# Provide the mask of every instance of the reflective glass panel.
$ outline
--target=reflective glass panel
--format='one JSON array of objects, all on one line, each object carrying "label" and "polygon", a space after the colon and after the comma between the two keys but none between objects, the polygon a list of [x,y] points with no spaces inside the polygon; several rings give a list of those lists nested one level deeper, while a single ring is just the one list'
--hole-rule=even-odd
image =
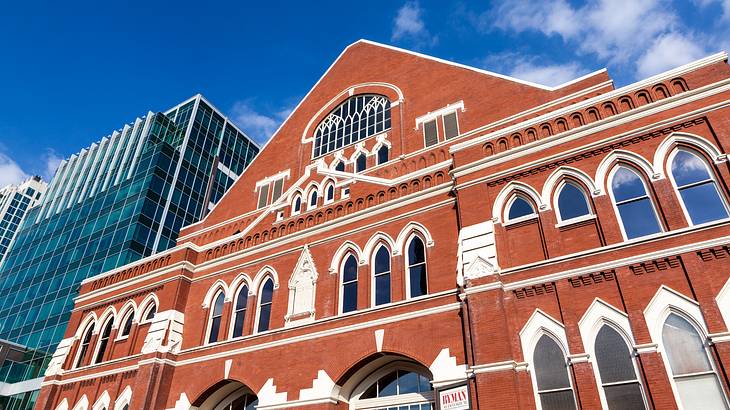
[{"label": "reflective glass panel", "polygon": [[558,204],[560,216],[563,221],[590,214],[590,212],[585,194],[583,190],[571,183],[566,183],[561,189],[558,198]]},{"label": "reflective glass panel", "polygon": [[521,217],[529,215],[534,214],[534,210],[531,204],[525,199],[520,196],[517,196],[512,203],[509,209],[508,214],[508,219],[511,220]]}]

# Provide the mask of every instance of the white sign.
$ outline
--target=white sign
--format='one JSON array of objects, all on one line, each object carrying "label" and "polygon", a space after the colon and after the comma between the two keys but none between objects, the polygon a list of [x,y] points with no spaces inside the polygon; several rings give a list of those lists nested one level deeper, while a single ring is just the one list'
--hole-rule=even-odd
[{"label": "white sign", "polygon": [[440,408],[442,410],[466,410],[470,409],[469,402],[469,395],[467,385],[464,385],[439,392]]}]

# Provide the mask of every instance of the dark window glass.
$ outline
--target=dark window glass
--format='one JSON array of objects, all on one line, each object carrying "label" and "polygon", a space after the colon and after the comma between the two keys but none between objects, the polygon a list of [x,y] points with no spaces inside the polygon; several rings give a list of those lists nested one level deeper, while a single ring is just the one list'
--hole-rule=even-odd
[{"label": "dark window glass", "polygon": [[335,167],[336,172],[337,171],[344,172],[345,170],[345,163],[342,161],[339,161]]},{"label": "dark window glass", "polygon": [[130,333],[132,324],[133,324],[134,315],[133,311],[130,311],[130,312],[127,316],[122,326],[121,336],[128,336]]},{"label": "dark window glass", "polygon": [[438,143],[438,134],[437,123],[435,119],[423,124],[424,130],[424,134],[425,146],[428,147],[434,145]]},{"label": "dark window glass", "polygon": [[259,319],[257,332],[261,332],[269,330],[271,310],[271,306],[273,297],[273,292],[274,284],[272,279],[268,278],[262,287],[260,294]]},{"label": "dark window glass", "polygon": [[108,344],[111,333],[113,322],[113,320],[109,319],[104,327],[99,340],[99,345],[96,356],[94,360],[95,364],[103,361],[104,357]]},{"label": "dark window glass", "polygon": [[309,207],[312,207],[310,208],[316,207],[318,199],[318,194],[316,190],[315,190],[311,192],[310,196]]},{"label": "dark window glass", "polygon": [[273,185],[272,196],[272,203],[276,201],[281,195],[283,190],[283,184],[284,180],[283,178],[275,181]]},{"label": "dark window glass", "polygon": [[211,324],[209,338],[208,342],[211,343],[217,342],[219,339],[219,334],[225,300],[223,293],[221,291],[216,297],[214,303],[212,307]]},{"label": "dark window glass", "polygon": [[458,136],[459,132],[458,133],[457,112],[453,112],[443,116],[444,127],[444,131],[445,139],[449,139]]},{"label": "dark window glass", "polygon": [[530,215],[536,213],[531,205],[524,197],[517,195],[511,204],[508,213],[508,219],[511,220]]},{"label": "dark window glass", "polygon": [[699,224],[729,217],[724,203],[721,198],[714,180],[711,176],[705,162],[696,155],[684,150],[679,150],[672,161],[671,171],[683,202],[693,224]]},{"label": "dark window glass", "polygon": [[257,208],[262,208],[267,205],[268,197],[268,193],[269,187],[268,185],[264,185],[260,187],[258,203]]},{"label": "dark window glass", "polygon": [[77,361],[74,367],[78,367],[83,365],[85,361],[86,355],[88,352],[89,346],[94,329],[94,325],[92,323],[87,329],[83,337]]},{"label": "dark window glass", "polygon": [[385,246],[381,246],[378,250],[375,257],[374,271],[375,283],[375,306],[391,302],[391,281],[390,279],[391,263],[390,253]]},{"label": "dark window glass", "polygon": [[[379,379],[369,387],[365,391],[360,397],[360,399],[369,399],[386,397],[406,394],[419,393],[424,393],[434,391],[428,378],[415,372],[403,370],[396,370],[387,374]],[[406,405],[407,410],[411,408]],[[417,404],[415,408],[419,408]]]},{"label": "dark window glass", "polygon": [[389,158],[389,149],[385,144],[378,149],[377,154],[377,164],[379,165],[388,162]]},{"label": "dark window glass", "polygon": [[294,201],[294,204],[293,209],[295,213],[299,213],[301,210],[301,203],[302,201],[300,196],[297,196]]},{"label": "dark window glass", "polygon": [[648,195],[641,177],[635,172],[628,167],[620,166],[614,174],[611,183],[611,187],[616,203],[624,230],[628,239],[636,238],[659,232],[661,229],[651,199]]},{"label": "dark window glass", "polygon": [[234,322],[233,337],[239,337],[243,335],[243,328],[245,320],[246,311],[249,291],[247,286],[243,285],[239,291],[237,296],[235,310],[235,317]]},{"label": "dark window glass", "polygon": [[367,164],[366,155],[364,154],[360,154],[356,159],[356,172],[361,172],[365,171]]},{"label": "dark window glass", "polygon": [[408,269],[410,285],[410,297],[417,297],[427,294],[427,278],[425,252],[425,247],[423,242],[420,237],[414,236],[408,247]]},{"label": "dark window glass", "polygon": [[145,320],[148,321],[152,320],[155,316],[156,312],[156,305],[153,303],[148,310],[146,316],[145,315]]},{"label": "dark window glass", "polygon": [[326,201],[330,202],[334,200],[334,185],[329,185],[326,190]]},{"label": "dark window glass", "polygon": [[345,313],[357,310],[357,292],[358,266],[357,261],[354,255],[350,254],[347,257],[343,266],[342,279],[342,284],[343,288],[342,293],[342,311]]},{"label": "dark window glass", "polygon": [[583,190],[571,183],[565,183],[562,187],[558,196],[558,205],[560,216],[562,221],[568,220],[589,214],[590,212],[587,200]]},{"label": "dark window glass", "polygon": [[560,409],[575,408],[575,403],[569,377],[566,359],[562,350],[553,338],[544,334],[538,341],[535,348],[534,355],[535,375],[537,383],[538,392],[543,409]]},{"label": "dark window glass", "polygon": [[623,337],[613,328],[604,324],[597,334],[595,345],[595,354],[600,376],[600,381],[603,386],[609,409],[645,409],[642,391],[635,370],[631,353]]}]

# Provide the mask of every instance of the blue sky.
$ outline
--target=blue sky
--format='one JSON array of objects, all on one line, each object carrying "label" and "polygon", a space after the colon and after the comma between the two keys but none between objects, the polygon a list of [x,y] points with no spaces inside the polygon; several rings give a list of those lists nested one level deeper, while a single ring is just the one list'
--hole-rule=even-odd
[{"label": "blue sky", "polygon": [[553,86],[606,66],[617,87],[730,47],[730,0],[602,0],[583,2],[563,0],[532,1],[512,0],[471,2],[446,0],[342,2],[250,2],[234,1],[205,2],[180,0],[173,2],[9,2],[0,16],[0,89],[5,97],[0,100],[0,186],[20,180],[33,173],[49,177],[61,160],[150,110],[164,110],[200,91],[259,142],[263,143],[347,45],[362,37]]}]

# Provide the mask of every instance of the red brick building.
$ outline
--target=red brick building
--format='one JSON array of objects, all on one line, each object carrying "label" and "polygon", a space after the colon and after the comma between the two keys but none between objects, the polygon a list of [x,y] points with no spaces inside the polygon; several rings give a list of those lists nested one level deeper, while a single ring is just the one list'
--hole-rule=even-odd
[{"label": "red brick building", "polygon": [[37,403],[38,409],[312,409],[613,408],[697,409],[728,408],[726,364],[730,364],[730,273],[729,167],[725,152],[730,142],[730,72],[726,54],[718,54],[616,90],[604,69],[553,89],[368,41],[358,41],[347,48],[309,92],[234,186],[202,222],[183,229],[176,248],[84,281],[65,338],[55,353]]}]

